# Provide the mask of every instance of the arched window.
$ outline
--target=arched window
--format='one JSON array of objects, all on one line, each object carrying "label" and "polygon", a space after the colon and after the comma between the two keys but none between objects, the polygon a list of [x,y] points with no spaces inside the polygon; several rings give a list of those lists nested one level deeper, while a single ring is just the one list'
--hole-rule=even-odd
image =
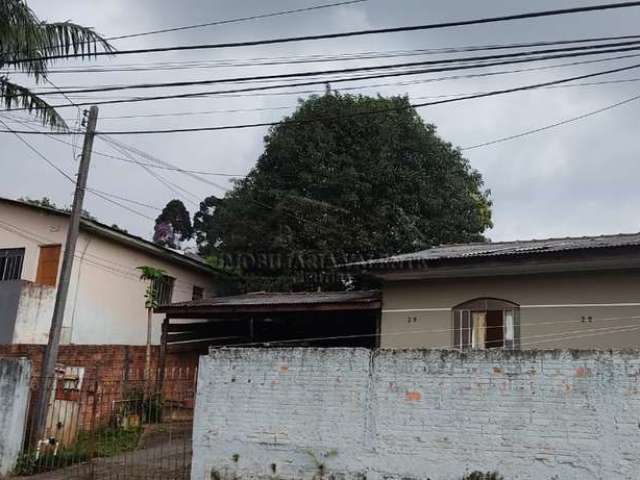
[{"label": "arched window", "polygon": [[513,302],[492,298],[479,298],[460,304],[453,308],[453,347],[461,349],[472,348],[476,349],[495,348],[520,349],[520,333],[519,306]]}]

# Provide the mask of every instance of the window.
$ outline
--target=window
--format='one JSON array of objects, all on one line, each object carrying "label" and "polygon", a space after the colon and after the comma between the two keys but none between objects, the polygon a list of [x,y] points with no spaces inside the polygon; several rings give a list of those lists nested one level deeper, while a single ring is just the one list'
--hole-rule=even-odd
[{"label": "window", "polygon": [[160,278],[153,281],[153,288],[155,295],[155,299],[158,305],[162,305],[171,303],[175,279],[171,277],[165,275]]},{"label": "window", "polygon": [[18,248],[16,249],[0,249],[0,281],[5,280],[16,280],[21,278],[23,262],[24,260],[25,248]]},{"label": "window", "polygon": [[85,371],[85,367],[65,367],[62,378],[63,382],[63,390],[81,390]]},{"label": "window", "polygon": [[476,349],[494,348],[519,349],[520,343],[519,308],[517,304],[503,300],[486,298],[473,300],[457,306],[453,310],[453,347],[461,349],[471,348]]},{"label": "window", "polygon": [[198,300],[203,298],[204,296],[204,289],[201,287],[193,285],[192,296],[192,300]]},{"label": "window", "polygon": [[43,285],[56,286],[57,282],[58,271],[61,249],[61,245],[43,245],[40,248],[36,278],[35,282]]}]

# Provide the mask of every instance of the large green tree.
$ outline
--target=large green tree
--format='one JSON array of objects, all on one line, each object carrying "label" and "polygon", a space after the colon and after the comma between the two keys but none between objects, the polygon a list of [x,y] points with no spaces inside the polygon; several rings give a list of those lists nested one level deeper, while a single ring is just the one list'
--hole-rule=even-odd
[{"label": "large green tree", "polygon": [[92,29],[68,21],[51,23],[40,21],[24,0],[0,0],[0,104],[8,108],[16,106],[25,108],[32,112],[47,125],[53,128],[65,129],[66,125],[63,119],[49,103],[28,88],[11,81],[7,71],[15,71],[29,75],[38,83],[46,81],[48,68],[52,61],[47,57],[63,55],[80,54],[83,58],[90,57],[99,50],[112,51],[113,47]]},{"label": "large green tree", "polygon": [[330,94],[305,100],[290,117],[271,129],[265,138],[265,150],[248,176],[237,182],[232,190],[207,213],[200,212],[199,224],[205,228],[196,234],[202,253],[253,256],[256,262],[245,261],[244,272],[264,276],[287,276],[297,269],[326,268],[326,262],[375,257],[414,251],[443,243],[478,241],[483,240],[482,233],[491,225],[490,192],[484,189],[482,178],[457,149],[437,135],[435,126],[424,122],[404,96],[391,98]]}]

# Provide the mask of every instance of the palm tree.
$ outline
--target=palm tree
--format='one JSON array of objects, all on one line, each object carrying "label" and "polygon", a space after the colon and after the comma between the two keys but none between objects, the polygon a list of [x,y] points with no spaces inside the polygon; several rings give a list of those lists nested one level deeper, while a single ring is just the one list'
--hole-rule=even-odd
[{"label": "palm tree", "polygon": [[42,121],[44,125],[54,129],[67,129],[67,125],[62,118],[49,103],[27,88],[10,81],[9,70],[14,70],[29,75],[38,83],[47,80],[47,71],[51,61],[48,57],[53,56],[78,54],[83,58],[90,58],[99,50],[111,52],[115,50],[107,40],[91,29],[68,21],[51,23],[40,21],[35,14],[26,4],[24,0],[0,0],[0,104],[9,109],[16,106],[26,109]]}]

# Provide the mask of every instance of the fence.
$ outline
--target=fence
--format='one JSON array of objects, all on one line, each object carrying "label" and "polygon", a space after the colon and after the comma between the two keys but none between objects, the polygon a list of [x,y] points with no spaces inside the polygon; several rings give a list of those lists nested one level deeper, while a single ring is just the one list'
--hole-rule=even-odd
[{"label": "fence", "polygon": [[[144,479],[150,478],[171,479],[189,479],[191,456],[191,437],[196,369],[186,368],[171,368],[167,370],[160,391],[159,372],[154,371],[149,380],[145,379],[143,369],[127,369],[117,378],[104,378],[94,369],[87,373],[83,367],[66,367],[58,370],[53,381],[44,438],[35,438],[34,429],[29,427],[25,447],[19,458],[13,473],[22,476],[47,473],[44,478],[58,479]],[[32,380],[32,400],[40,379],[35,376]]]},{"label": "fence", "polygon": [[638,477],[640,470],[640,351],[482,351],[468,352],[421,350],[295,349],[218,349],[201,358],[194,426],[193,480],[249,478],[260,479],[419,479],[458,480],[470,471],[497,471],[507,479],[626,480]]}]

